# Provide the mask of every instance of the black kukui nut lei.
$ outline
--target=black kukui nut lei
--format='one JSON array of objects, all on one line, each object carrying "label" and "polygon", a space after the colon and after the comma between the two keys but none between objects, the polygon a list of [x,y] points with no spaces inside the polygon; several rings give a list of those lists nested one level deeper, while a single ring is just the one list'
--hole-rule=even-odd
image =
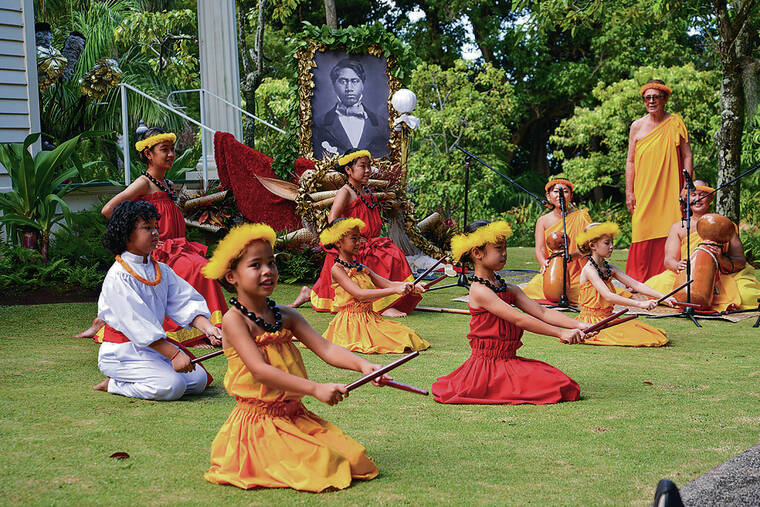
[{"label": "black kukui nut lei", "polygon": [[144,175],[152,182],[162,191],[166,192],[172,200],[176,202],[177,197],[174,189],[172,185],[169,181],[165,179],[163,183],[160,182],[146,171],[143,171],[142,175]]},{"label": "black kukui nut lei", "polygon": [[[362,190],[366,193],[363,194],[355,187],[348,181],[346,183],[358,196],[364,203],[368,209],[374,209],[377,205],[377,201],[368,186],[362,185]],[[369,202],[365,199],[365,195],[369,196]]]},{"label": "black kukui nut lei", "polygon": [[278,331],[282,328],[282,320],[281,313],[277,307],[275,301],[267,297],[265,302],[274,315],[275,321],[273,324],[266,322],[263,318],[258,316],[251,312],[234,297],[229,299],[229,303],[236,308],[248,318],[266,331],[271,333]]},{"label": "black kukui nut lei", "polygon": [[606,275],[602,270],[596,263],[593,259],[592,255],[588,255],[589,260],[598,273],[601,279],[605,281],[609,280],[612,275],[610,264],[605,260],[603,262],[603,266],[606,271]]},{"label": "black kukui nut lei", "polygon": [[473,275],[469,278],[471,282],[477,282],[481,283],[485,285],[494,292],[498,294],[507,290],[507,285],[505,282],[498,274],[494,273],[495,278],[496,282],[499,286],[497,287],[492,283],[488,280]]},{"label": "black kukui nut lei", "polygon": [[352,263],[348,263],[344,261],[338,257],[336,257],[335,262],[349,269],[355,268],[358,272],[362,270],[364,266],[360,263],[359,262],[354,260]]}]

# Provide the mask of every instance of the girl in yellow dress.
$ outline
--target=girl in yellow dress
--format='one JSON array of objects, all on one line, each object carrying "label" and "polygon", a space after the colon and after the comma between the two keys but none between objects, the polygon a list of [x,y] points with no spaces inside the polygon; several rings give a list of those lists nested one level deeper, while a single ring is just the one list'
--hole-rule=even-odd
[{"label": "girl in yellow dress", "polygon": [[[334,405],[348,395],[345,385],[338,383],[317,383],[308,379],[300,353],[292,342],[293,335],[326,362],[334,366],[368,374],[379,367],[323,339],[294,309],[277,305],[269,297],[276,286],[278,275],[273,253],[275,232],[266,224],[248,224],[234,228],[220,243],[203,272],[206,277],[217,279],[234,287],[238,297],[230,299],[231,307],[223,318],[223,349],[229,363],[223,384],[229,394],[235,397],[237,404],[211,444],[211,467],[204,477],[209,482],[232,485],[246,489],[261,487],[272,488],[285,487],[312,492],[347,488],[353,479],[370,480],[379,474],[375,464],[366,456],[364,447],[346,435],[341,430],[307,410],[301,400],[304,395],[310,395],[327,404]],[[384,375],[375,385],[391,378]]]},{"label": "girl in yellow dress", "polygon": [[366,353],[401,353],[407,351],[427,349],[430,345],[414,331],[401,323],[385,319],[378,313],[373,310],[373,301],[394,294],[406,295],[414,291],[420,293],[425,291],[424,287],[406,282],[392,282],[381,276],[354,260],[354,253],[358,251],[361,238],[360,230],[365,226],[364,222],[357,218],[339,218],[320,234],[320,240],[325,248],[333,247],[338,250],[338,255],[331,269],[332,287],[335,295],[332,303],[338,311],[323,335],[327,340],[355,352]]},{"label": "girl in yellow dress", "polygon": [[[612,315],[615,304],[640,308],[650,310],[657,305],[656,299],[636,300],[617,294],[611,281],[613,277],[642,294],[659,299],[664,295],[628,276],[616,266],[605,261],[612,255],[614,238],[619,234],[619,226],[610,222],[591,224],[575,238],[579,249],[589,260],[581,271],[579,301],[581,312],[578,320],[592,324]],[[665,345],[668,341],[666,333],[660,329],[635,320],[631,321],[603,330],[582,343],[594,345],[641,346],[655,347]],[[664,301],[672,307],[675,300],[671,297]]]}]

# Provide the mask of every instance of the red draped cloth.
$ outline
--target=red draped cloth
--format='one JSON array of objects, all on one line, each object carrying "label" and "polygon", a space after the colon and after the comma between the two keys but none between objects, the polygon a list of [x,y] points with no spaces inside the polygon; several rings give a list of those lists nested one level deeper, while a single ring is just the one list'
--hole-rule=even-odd
[{"label": "red draped cloth", "polygon": [[[507,321],[483,309],[470,309],[471,316],[469,337],[472,355],[458,368],[448,375],[438,378],[432,386],[435,401],[442,403],[461,404],[551,404],[563,401],[575,401],[579,399],[580,390],[578,384],[558,369],[541,361],[516,356],[516,352],[521,346],[522,329]],[[514,293],[507,291],[499,294],[500,298],[509,304],[514,304]]]},{"label": "red draped cloth", "polygon": [[662,237],[645,241],[631,243],[628,254],[626,268],[626,274],[638,281],[643,282],[656,275],[661,273],[665,270],[664,263],[666,237]]},{"label": "red draped cloth", "polygon": [[[159,234],[162,244],[152,252],[153,258],[168,265],[182,278],[192,285],[205,299],[211,313],[211,323],[221,328],[221,318],[228,308],[219,284],[216,280],[207,279],[201,272],[201,268],[209,262],[205,257],[207,250],[206,245],[186,240],[184,218],[179,208],[166,192],[161,191],[143,195],[141,199],[154,205],[161,216],[159,222]],[[166,316],[163,327],[169,337],[188,346],[197,345],[204,337],[203,333],[194,328],[185,330]]]},{"label": "red draped cloth", "polygon": [[[265,188],[256,177],[278,178],[271,166],[274,159],[237,141],[231,133],[217,132],[214,137],[215,158],[221,186],[232,190],[237,208],[246,219],[252,222],[264,222],[278,231],[286,230],[293,231],[302,227],[301,218],[296,214],[294,202],[275,195]],[[297,159],[295,165],[296,174],[300,175],[304,171],[314,167],[310,161],[303,159]]]},{"label": "red draped cloth", "polygon": [[[356,198],[353,202],[344,208],[342,216],[358,218],[365,222],[365,226],[361,231],[363,240],[360,244],[359,251],[355,258],[380,276],[392,281],[413,281],[414,279],[404,253],[388,237],[380,237],[382,222],[378,208],[369,209],[361,198]],[[329,311],[335,313],[336,309],[332,307],[334,292],[332,288],[331,271],[336,255],[334,251],[327,251],[325,261],[319,278],[312,288],[311,297],[312,306],[315,310],[324,312]],[[379,312],[387,308],[392,307],[402,312],[407,313],[412,312],[422,298],[419,294],[412,293],[401,297],[394,295],[373,302],[373,310]]]}]

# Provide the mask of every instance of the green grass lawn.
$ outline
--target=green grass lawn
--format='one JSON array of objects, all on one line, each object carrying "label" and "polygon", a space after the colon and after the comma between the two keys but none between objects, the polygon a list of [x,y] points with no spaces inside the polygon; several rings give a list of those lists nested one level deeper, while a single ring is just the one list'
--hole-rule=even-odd
[{"label": "green grass lawn", "polygon": [[[702,330],[683,320],[667,319],[656,322],[670,334],[671,346],[655,349],[561,345],[554,339],[527,334],[520,355],[545,361],[563,370],[581,385],[581,401],[547,406],[466,406],[437,404],[429,397],[369,385],[354,391],[346,401],[331,408],[309,397],[305,405],[364,444],[380,469],[380,477],[339,492],[313,494],[284,490],[245,491],[204,482],[211,441],[235,404],[221,385],[227,364],[222,356],[206,362],[215,380],[205,394],[170,403],[134,400],[90,390],[102,377],[97,368],[97,345],[70,337],[89,323],[97,308],[94,303],[2,307],[3,324],[0,336],[1,504],[180,504],[205,505],[252,504],[523,504],[554,505],[647,504],[660,477],[670,477],[680,486],[759,441],[760,361],[757,354],[760,330],[752,328],[753,318],[736,324],[702,320]],[[405,321],[432,344],[431,348],[393,373],[397,380],[429,389],[436,377],[447,374],[468,358],[468,316],[415,312]],[[346,382],[359,377],[357,373],[333,369],[305,350],[304,357],[311,379]],[[448,300],[466,292],[457,288],[428,294],[425,306],[465,306]],[[532,249],[510,249],[509,267],[533,268]],[[331,317],[305,308],[301,311],[320,333]],[[274,294],[279,302],[291,301],[299,287],[283,285]],[[129,452],[130,458],[119,462],[108,457],[115,451]],[[388,363],[397,356],[369,356],[379,363]],[[622,266],[625,252],[615,252],[615,262]]]}]

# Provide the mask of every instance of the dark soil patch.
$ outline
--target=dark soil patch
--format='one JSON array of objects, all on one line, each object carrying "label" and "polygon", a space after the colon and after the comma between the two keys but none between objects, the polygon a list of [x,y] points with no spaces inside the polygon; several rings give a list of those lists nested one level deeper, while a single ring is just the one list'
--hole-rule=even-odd
[{"label": "dark soil patch", "polygon": [[89,290],[78,288],[44,287],[23,291],[16,291],[12,289],[0,291],[0,306],[21,305],[32,305],[62,303],[97,302],[99,294],[99,290]]}]

